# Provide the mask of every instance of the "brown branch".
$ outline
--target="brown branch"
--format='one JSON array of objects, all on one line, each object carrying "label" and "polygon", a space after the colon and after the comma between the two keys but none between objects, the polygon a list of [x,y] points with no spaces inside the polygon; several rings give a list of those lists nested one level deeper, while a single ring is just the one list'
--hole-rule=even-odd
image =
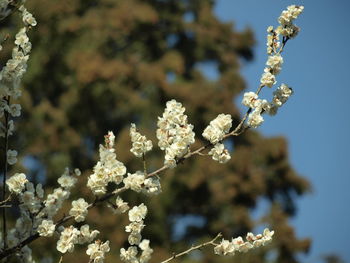
[{"label": "brown branch", "polygon": [[[6,180],[8,168],[7,161],[8,142],[9,116],[9,112],[5,110],[4,114],[5,124],[5,136],[4,140],[3,167],[3,173],[2,198],[2,202],[6,203]],[[3,222],[2,226],[3,232],[3,238],[4,242],[3,249],[7,249],[7,236],[6,207],[2,207],[2,218]],[[10,99],[11,98],[7,97],[4,99],[8,106],[10,102]]]},{"label": "brown branch", "polygon": [[215,238],[210,241],[206,242],[196,246],[192,246],[192,247],[180,253],[176,254],[175,254],[171,257],[161,262],[162,263],[166,263],[174,259],[185,255],[188,254],[193,251],[196,250],[200,249],[206,246],[211,245],[216,246],[215,241],[223,235],[220,232]]},{"label": "brown branch", "polygon": [[12,207],[7,205],[6,205],[10,200],[11,202],[11,197],[12,197],[10,192],[10,195],[6,198],[7,199],[0,202],[0,207]]}]

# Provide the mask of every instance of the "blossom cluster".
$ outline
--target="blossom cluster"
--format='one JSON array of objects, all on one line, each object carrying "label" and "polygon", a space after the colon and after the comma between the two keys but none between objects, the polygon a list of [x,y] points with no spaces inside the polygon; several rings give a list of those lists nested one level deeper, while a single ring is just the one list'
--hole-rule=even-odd
[{"label": "blossom cluster", "polygon": [[195,142],[195,135],[193,131],[193,125],[189,124],[187,115],[184,115],[185,109],[182,104],[173,99],[173,100],[166,102],[166,108],[162,116],[163,117],[158,117],[158,122],[157,124],[158,128],[156,134],[159,141],[158,144],[161,149],[165,151],[165,159],[164,164],[170,168],[174,168],[177,164],[177,160],[185,155],[189,150],[189,146]]},{"label": "blossom cluster", "polygon": [[223,239],[220,244],[214,247],[214,250],[215,254],[222,255],[233,256],[238,250],[238,252],[242,252],[244,253],[254,248],[259,248],[257,247],[263,246],[271,242],[272,240],[272,236],[274,235],[274,231],[270,231],[268,228],[264,229],[263,234],[254,235],[253,233],[249,232],[246,236],[246,240],[245,242],[241,236],[234,238],[231,241]]},{"label": "blossom cluster", "polygon": [[[295,37],[299,31],[299,28],[295,26],[292,22],[300,15],[304,8],[303,6],[298,6],[292,5],[282,12],[278,20],[280,24],[275,30],[272,26],[269,26],[267,30],[268,34],[267,41],[267,52],[269,56],[267,60],[265,69],[260,80],[260,89],[265,86],[272,88],[276,83],[276,75],[279,74],[282,68],[283,60],[281,53],[286,42],[291,38]],[[292,90],[287,85],[283,84],[274,92],[274,96],[271,102],[258,98],[258,93],[250,92],[246,92],[243,97],[242,104],[250,108],[251,112],[249,113],[247,123],[249,127],[257,128],[263,123],[264,119],[261,115],[265,112],[272,116],[276,114],[279,107],[281,107],[287,100],[292,93]],[[280,39],[281,34],[283,37],[283,41],[281,46]]]},{"label": "blossom cluster", "polygon": [[[16,99],[21,96],[20,83],[22,78],[27,69],[27,64],[32,45],[27,34],[30,26],[36,26],[36,21],[32,14],[21,4],[18,10],[21,14],[24,25],[15,36],[14,47],[12,50],[12,56],[1,69],[0,74],[0,117],[4,116],[5,114],[11,117],[19,117],[21,113],[21,108],[20,104],[10,103],[11,98]],[[0,122],[0,137],[7,137],[13,134],[14,126],[13,120],[6,117],[7,123]],[[5,17],[11,13],[10,1],[2,0],[0,3],[0,17]],[[17,161],[17,151],[8,149],[7,154],[7,164],[14,165]],[[0,44],[0,51],[2,50],[2,46]],[[19,2],[24,3],[24,0]]]},{"label": "blossom cluster", "polygon": [[[57,226],[53,219],[62,206],[64,201],[69,198],[71,189],[77,181],[76,177],[80,175],[80,171],[77,169],[72,173],[66,168],[64,172],[57,180],[60,186],[54,189],[52,193],[48,194],[45,199],[45,194],[41,184],[35,185],[29,181],[24,173],[17,173],[5,181],[10,193],[17,196],[20,203],[19,208],[20,216],[16,219],[15,227],[9,230],[7,237],[7,242],[9,247],[13,247],[36,232],[43,237],[51,237],[56,231],[61,232],[59,240],[57,244],[57,249],[63,253],[73,250],[75,244],[81,244],[92,241],[98,233],[98,231],[93,231],[90,233],[88,224],[83,226],[79,230],[72,227],[61,230]],[[72,208],[69,213],[79,222],[83,221],[87,213],[87,204],[82,198],[72,202]],[[31,250],[25,246],[18,252],[21,257],[25,254],[26,258],[31,258]],[[23,262],[32,262],[27,260]]]},{"label": "blossom cluster", "polygon": [[114,214],[120,214],[124,213],[129,210],[129,206],[127,202],[126,202],[121,198],[118,196],[115,201],[115,204],[111,203],[107,205],[112,209],[112,210]]},{"label": "blossom cluster", "polygon": [[136,129],[136,125],[133,123],[132,122],[130,129],[130,135],[132,143],[132,147],[130,151],[137,157],[141,157],[147,152],[151,150],[152,150],[153,145],[151,140],[147,140],[146,136],[141,135]]},{"label": "blossom cluster", "polygon": [[70,252],[70,253],[74,251],[74,248],[76,244],[80,244],[91,243],[96,237],[99,233],[100,232],[96,230],[90,231],[90,227],[86,224],[85,224],[78,229],[73,226],[65,227],[61,227],[57,230],[60,231],[60,237],[57,243],[56,247],[59,252],[63,253]]},{"label": "blossom cluster", "polygon": [[109,183],[114,183],[118,185],[123,181],[123,177],[126,172],[126,168],[123,163],[117,160],[114,147],[114,142],[115,138],[114,133],[110,131],[105,137],[105,146],[100,145],[99,151],[100,159],[94,167],[93,174],[89,176],[87,185],[92,191],[96,195],[101,195],[106,193],[106,188]]},{"label": "blossom cluster", "polygon": [[105,258],[105,254],[110,251],[109,242],[110,241],[107,241],[103,243],[99,240],[96,240],[95,243],[90,244],[86,252],[90,257],[90,262],[95,263],[103,263]]},{"label": "blossom cluster", "polygon": [[[125,227],[125,231],[129,234],[128,241],[130,245],[126,251],[125,247],[120,249],[120,259],[126,263],[147,263],[150,259],[153,252],[149,245],[150,241],[146,239],[142,239],[141,232],[145,225],[143,220],[145,219],[147,212],[147,208],[143,203],[138,206],[134,206],[128,213],[130,224]],[[137,257],[138,251],[138,247],[142,251],[140,257]]]},{"label": "blossom cluster", "polygon": [[224,163],[230,160],[231,157],[227,149],[224,149],[224,144],[220,143],[224,138],[224,136],[228,133],[232,126],[232,119],[231,115],[227,114],[219,114],[215,119],[211,121],[209,125],[206,127],[202,134],[202,136],[215,146],[207,153],[212,156],[212,158],[220,163]]}]

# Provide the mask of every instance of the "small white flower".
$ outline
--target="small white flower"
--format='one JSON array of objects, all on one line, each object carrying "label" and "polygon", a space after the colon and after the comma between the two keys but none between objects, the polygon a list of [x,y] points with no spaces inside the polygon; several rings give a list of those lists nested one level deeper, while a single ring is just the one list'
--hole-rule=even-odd
[{"label": "small white flower", "polygon": [[96,237],[100,232],[96,230],[94,230],[90,232],[89,225],[85,224],[86,225],[81,226],[79,235],[78,236],[78,242],[79,244],[83,244],[88,242],[92,242],[92,240],[96,238]]},{"label": "small white flower", "polygon": [[72,207],[70,211],[69,210],[69,215],[75,216],[74,217],[74,218],[76,222],[80,222],[84,221],[88,213],[88,211],[87,209],[89,205],[83,198],[79,198],[78,200],[72,201]]},{"label": "small white flower", "polygon": [[145,179],[144,182],[143,192],[147,194],[154,195],[156,195],[162,192],[160,181],[156,176],[152,176],[152,177]]},{"label": "small white flower", "polygon": [[64,229],[61,234],[56,247],[59,252],[64,253],[69,252],[73,252],[74,248],[75,243],[76,244],[78,240],[78,236],[80,231],[72,226],[65,228]]},{"label": "small white flower", "polygon": [[38,230],[37,230],[40,236],[44,236],[48,237],[52,236],[55,230],[55,225],[52,220],[43,220],[39,226],[38,225]]},{"label": "small white flower", "polygon": [[162,116],[158,118],[157,127],[158,125],[157,133],[158,145],[161,150],[165,150],[166,152],[164,164],[165,165],[170,168],[174,168],[177,164],[177,160],[185,155],[189,151],[189,146],[195,142],[195,135],[193,131],[193,125],[188,123],[187,116],[184,114],[185,110],[181,103],[180,103],[175,100],[171,100],[166,103],[166,108]]},{"label": "small white flower", "polygon": [[270,72],[270,68],[266,68],[265,67],[264,72],[260,80],[260,82],[262,86],[266,86],[271,88],[276,82],[276,80],[275,75],[274,75]]},{"label": "small white flower", "polygon": [[227,114],[219,114],[215,119],[211,121],[204,131],[203,130],[202,136],[213,144],[215,144],[224,139],[225,134],[229,132],[229,131],[232,126],[232,119],[231,115]]},{"label": "small white flower", "polygon": [[86,254],[90,256],[90,262],[97,263],[103,263],[105,258],[105,253],[110,252],[109,241],[107,241],[103,243],[99,240],[98,240],[94,243],[90,244],[87,249]]},{"label": "small white flower", "polygon": [[123,201],[123,199],[122,199],[118,196],[116,200],[115,199],[115,203],[117,207],[117,213],[122,213],[120,214],[124,213],[129,210],[129,206],[128,203]]},{"label": "small white flower", "polygon": [[267,61],[266,64],[267,65],[270,67],[273,73],[273,74],[277,74],[281,71],[281,67],[283,63],[283,57],[279,54],[275,54],[277,55],[269,56]]},{"label": "small white flower", "polygon": [[227,240],[223,239],[220,244],[214,247],[214,250],[215,254],[221,255],[225,255],[232,256],[235,254],[235,248],[233,244]]},{"label": "small white flower", "polygon": [[25,185],[28,181],[25,174],[23,173],[17,173],[13,175],[13,176],[6,180],[6,183],[8,187],[10,192],[17,194],[19,194],[24,190],[25,186]]},{"label": "small white flower", "polygon": [[81,173],[80,169],[76,168],[75,167],[74,172],[76,176],[80,176],[81,174]]},{"label": "small white flower", "polygon": [[143,220],[141,220],[139,221],[131,222],[130,224],[125,227],[125,232],[132,233],[132,232],[136,233],[140,233],[145,226],[143,223],[144,223]]},{"label": "small white flower", "polygon": [[255,108],[255,102],[258,98],[258,95],[254,92],[246,92],[243,97],[242,104],[246,106],[251,108]]},{"label": "small white flower", "polygon": [[132,232],[128,237],[128,241],[130,245],[138,245],[141,241],[142,237],[140,233],[134,232]]},{"label": "small white flower", "polygon": [[138,206],[134,206],[128,213],[129,219],[131,222],[136,222],[140,221],[144,219],[147,213],[147,208],[143,203]]},{"label": "small white flower", "polygon": [[131,246],[126,250],[123,248],[120,249],[120,257],[122,261],[130,263],[137,263],[138,261],[136,257],[137,253],[137,247],[135,246]]},{"label": "small white flower", "polygon": [[132,147],[130,151],[137,157],[141,157],[147,152],[151,150],[153,146],[151,140],[147,140],[146,136],[142,136],[136,129],[136,125],[133,123],[132,122],[130,129],[130,135],[132,143]]},{"label": "small white flower", "polygon": [[9,108],[9,113],[10,113],[12,117],[19,117],[21,113],[21,105],[19,104],[11,104]]},{"label": "small white flower", "polygon": [[145,178],[144,173],[140,171],[135,172],[137,173],[132,174],[128,173],[128,175],[123,181],[125,187],[137,192],[139,192],[142,190],[142,186],[144,182]]},{"label": "small white flower", "polygon": [[256,109],[248,115],[248,118],[247,123],[250,127],[255,128],[259,127],[262,124],[264,120],[262,116],[261,115],[261,109],[258,108]]},{"label": "small white flower", "polygon": [[8,150],[7,153],[7,160],[8,164],[13,165],[17,162],[17,151],[15,150]]},{"label": "small white flower", "polygon": [[66,167],[65,171],[57,181],[60,185],[62,188],[70,190],[68,189],[70,189],[74,186],[77,181],[78,180],[74,177],[69,175],[69,169],[67,168]]},{"label": "small white flower", "polygon": [[228,162],[231,158],[231,157],[227,149],[224,148],[224,144],[220,143],[218,143],[214,145],[214,147],[210,150],[208,154],[212,156],[213,160],[217,161],[220,163],[224,163]]}]

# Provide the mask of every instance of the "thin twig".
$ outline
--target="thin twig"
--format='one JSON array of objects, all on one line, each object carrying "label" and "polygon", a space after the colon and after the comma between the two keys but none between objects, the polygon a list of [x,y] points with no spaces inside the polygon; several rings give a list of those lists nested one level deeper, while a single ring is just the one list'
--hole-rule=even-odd
[{"label": "thin twig", "polygon": [[[7,160],[8,142],[9,116],[9,112],[5,110],[4,114],[5,122],[5,133],[4,144],[3,169],[3,173],[2,198],[2,202],[6,202],[6,180],[8,167],[7,164]],[[3,229],[3,235],[4,245],[3,244],[4,251],[7,247],[7,235],[6,214],[6,207],[2,207],[2,211]],[[10,98],[8,97],[4,99],[8,106],[10,103]]]},{"label": "thin twig", "polygon": [[176,254],[175,254],[171,257],[161,262],[162,263],[166,263],[174,259],[185,255],[188,254],[193,251],[196,250],[200,249],[206,246],[211,245],[216,246],[215,241],[223,235],[220,232],[215,238],[210,241],[206,242],[196,246],[192,246],[192,247],[180,253]]},{"label": "thin twig", "polygon": [[12,198],[11,194],[6,198],[7,199],[0,202],[0,207],[5,207],[6,203],[9,203],[7,202],[11,201],[11,196]]},{"label": "thin twig", "polygon": [[147,174],[147,168],[146,164],[145,153],[142,153],[142,157],[143,163],[144,174]]}]

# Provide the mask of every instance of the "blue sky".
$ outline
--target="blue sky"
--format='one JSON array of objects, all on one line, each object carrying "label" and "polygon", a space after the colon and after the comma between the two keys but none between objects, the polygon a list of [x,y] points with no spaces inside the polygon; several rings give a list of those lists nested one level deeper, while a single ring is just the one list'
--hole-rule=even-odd
[{"label": "blue sky", "polygon": [[277,25],[276,19],[285,7],[292,4],[305,5],[305,11],[295,23],[302,28],[297,38],[289,42],[285,50],[283,71],[277,78],[279,83],[283,82],[293,87],[295,94],[281,110],[277,116],[267,119],[259,130],[267,136],[280,135],[286,136],[289,142],[290,158],[293,165],[297,171],[311,181],[313,188],[313,193],[298,199],[298,216],[291,221],[295,227],[298,237],[311,237],[313,241],[311,253],[302,259],[306,262],[320,262],[320,256],[329,253],[338,253],[346,262],[350,262],[349,238],[350,234],[350,213],[347,201],[350,201],[350,153],[350,142],[349,138],[350,124],[348,101],[350,97],[349,77],[350,49],[350,34],[349,23],[347,19],[350,8],[350,2],[345,0],[290,1],[280,0],[218,0],[215,11],[219,18],[224,21],[234,21],[235,27],[240,30],[250,26],[253,30],[257,41],[254,62],[243,65],[242,73],[245,77],[250,90],[256,90],[266,59],[266,29],[268,25]]}]

